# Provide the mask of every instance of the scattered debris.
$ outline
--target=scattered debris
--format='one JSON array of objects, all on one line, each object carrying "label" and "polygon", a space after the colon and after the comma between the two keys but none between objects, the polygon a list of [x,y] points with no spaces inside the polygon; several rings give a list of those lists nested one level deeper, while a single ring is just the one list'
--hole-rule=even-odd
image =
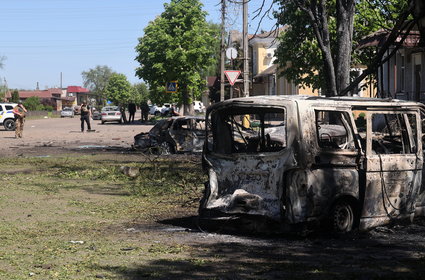
[{"label": "scattered debris", "polygon": [[52,141],[50,141],[42,144],[44,145],[42,146],[47,147],[52,147],[54,142]]},{"label": "scattered debris", "polygon": [[376,232],[383,233],[392,233],[390,234],[394,233],[394,230],[391,229],[387,227],[378,227],[374,228],[375,233]]},{"label": "scattered debris", "polygon": [[70,240],[72,241],[68,241],[72,244],[83,244],[86,242],[82,241],[78,241]]},{"label": "scattered debris", "polygon": [[137,167],[121,166],[120,169],[123,174],[131,178],[135,178],[139,176],[140,174],[140,169]]},{"label": "scattered debris", "polygon": [[106,148],[109,146],[95,145],[81,145],[83,146],[79,146],[76,148],[83,149],[101,149]]}]

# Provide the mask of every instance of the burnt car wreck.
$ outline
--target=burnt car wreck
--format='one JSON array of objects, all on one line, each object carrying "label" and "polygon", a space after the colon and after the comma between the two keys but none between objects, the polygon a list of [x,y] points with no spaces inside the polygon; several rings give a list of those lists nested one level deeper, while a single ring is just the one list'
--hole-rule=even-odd
[{"label": "burnt car wreck", "polygon": [[134,138],[134,148],[144,151],[150,151],[161,154],[168,154],[180,152],[201,152],[205,138],[205,117],[195,116],[179,116],[160,120],[149,132],[137,134]]},{"label": "burnt car wreck", "polygon": [[207,131],[203,155],[204,169],[208,172],[209,178],[199,210],[200,217],[204,220],[222,219],[232,217],[258,217],[278,223],[283,230],[302,224],[312,223],[331,226],[335,232],[347,232],[355,228],[365,230],[397,220],[406,219],[412,220],[415,215],[425,215],[425,189],[422,183],[423,161],[421,115],[423,104],[397,100],[384,100],[346,97],[332,98],[297,96],[262,96],[229,100],[212,105],[206,113],[211,131]]}]

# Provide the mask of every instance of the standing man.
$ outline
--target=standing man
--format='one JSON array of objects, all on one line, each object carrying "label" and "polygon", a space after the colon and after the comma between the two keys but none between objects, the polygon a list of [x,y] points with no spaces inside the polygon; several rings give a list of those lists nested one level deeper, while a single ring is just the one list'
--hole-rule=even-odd
[{"label": "standing man", "polygon": [[128,104],[129,118],[129,122],[134,122],[135,114],[137,107],[136,109],[136,104],[132,102]]},{"label": "standing man", "polygon": [[81,119],[81,132],[84,132],[84,122],[86,122],[87,126],[87,131],[89,131],[91,130],[90,119],[91,115],[91,111],[90,110],[85,102],[84,101],[81,105],[81,116],[80,121]]},{"label": "standing man", "polygon": [[148,121],[149,109],[149,107],[146,101],[143,101],[140,106],[141,110],[142,122],[144,121]]},{"label": "standing man", "polygon": [[22,103],[22,101],[19,101],[17,107],[16,105],[13,109],[13,111],[15,118],[15,138],[22,138],[23,129],[27,110]]}]

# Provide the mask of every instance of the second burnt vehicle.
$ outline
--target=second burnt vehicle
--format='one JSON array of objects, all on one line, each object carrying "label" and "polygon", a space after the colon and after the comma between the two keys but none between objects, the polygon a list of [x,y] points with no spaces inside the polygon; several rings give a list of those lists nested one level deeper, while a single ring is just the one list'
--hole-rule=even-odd
[{"label": "second burnt vehicle", "polygon": [[314,223],[327,225],[337,232],[347,232],[356,227],[365,230],[400,219],[412,219],[416,215],[425,215],[425,187],[422,183],[423,161],[421,115],[425,106],[420,103],[406,101],[348,97],[332,98],[297,96],[262,96],[234,99],[214,104],[206,111],[211,132],[207,132],[203,155],[203,163],[209,177],[199,211],[202,221],[230,219],[248,220],[256,228],[269,224],[278,225],[281,230],[290,230],[298,225]]},{"label": "second burnt vehicle", "polygon": [[134,137],[134,148],[145,151],[151,151],[162,154],[168,154],[180,152],[201,152],[204,143],[205,135],[205,117],[189,116],[177,116],[159,120],[155,126],[147,133],[140,133]]}]

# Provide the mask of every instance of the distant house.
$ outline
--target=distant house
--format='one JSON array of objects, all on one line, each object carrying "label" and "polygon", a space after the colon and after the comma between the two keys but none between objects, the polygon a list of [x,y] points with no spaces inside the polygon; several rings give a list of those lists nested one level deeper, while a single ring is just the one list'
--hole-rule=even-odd
[{"label": "distant house", "polygon": [[[54,88],[43,90],[22,90],[18,91],[19,97],[23,102],[30,97],[36,96],[40,98],[42,104],[51,105],[55,110],[60,111],[64,107],[73,107],[79,105],[83,102],[87,102],[92,101],[92,97],[88,89],[78,86],[68,86],[66,89]],[[11,93],[10,91],[6,93],[6,99],[9,100],[11,99]]]},{"label": "distant house", "polygon": [[68,86],[66,92],[66,97],[74,97],[75,99],[75,104],[73,105],[79,105],[84,102],[88,103],[90,101],[91,97],[90,91],[87,89],[80,86]]},{"label": "distant house", "polygon": [[[421,36],[417,30],[409,33],[404,41],[394,55],[377,70],[377,79],[376,83],[379,97],[389,97],[401,99],[425,102],[425,79],[421,77],[425,76],[425,52],[423,48],[417,47]],[[378,48],[384,43],[390,32],[384,30],[380,30],[369,35],[360,42],[359,48],[373,47]],[[397,47],[393,44],[389,49],[383,59],[384,59]],[[402,40],[401,36],[397,39],[395,44],[399,44]]]},{"label": "distant house", "polygon": [[[274,62],[276,58],[274,55],[279,43],[277,38],[279,34],[285,31],[287,27],[283,27],[270,32],[264,32],[260,34],[253,35],[249,35],[249,39],[250,73],[252,83],[250,95],[296,95],[301,94],[314,95],[318,95],[318,92],[308,87],[305,88],[301,87],[280,74],[281,70]],[[239,31],[231,31],[229,41],[233,44],[241,44],[242,37]]]},{"label": "distant house", "polygon": [[41,102],[42,103],[46,105],[50,105],[56,110],[61,110],[62,106],[62,89],[56,88],[52,88],[50,89],[44,90],[22,91],[24,90],[18,91],[18,92],[20,100],[24,101],[29,98],[35,96],[40,98]]}]

